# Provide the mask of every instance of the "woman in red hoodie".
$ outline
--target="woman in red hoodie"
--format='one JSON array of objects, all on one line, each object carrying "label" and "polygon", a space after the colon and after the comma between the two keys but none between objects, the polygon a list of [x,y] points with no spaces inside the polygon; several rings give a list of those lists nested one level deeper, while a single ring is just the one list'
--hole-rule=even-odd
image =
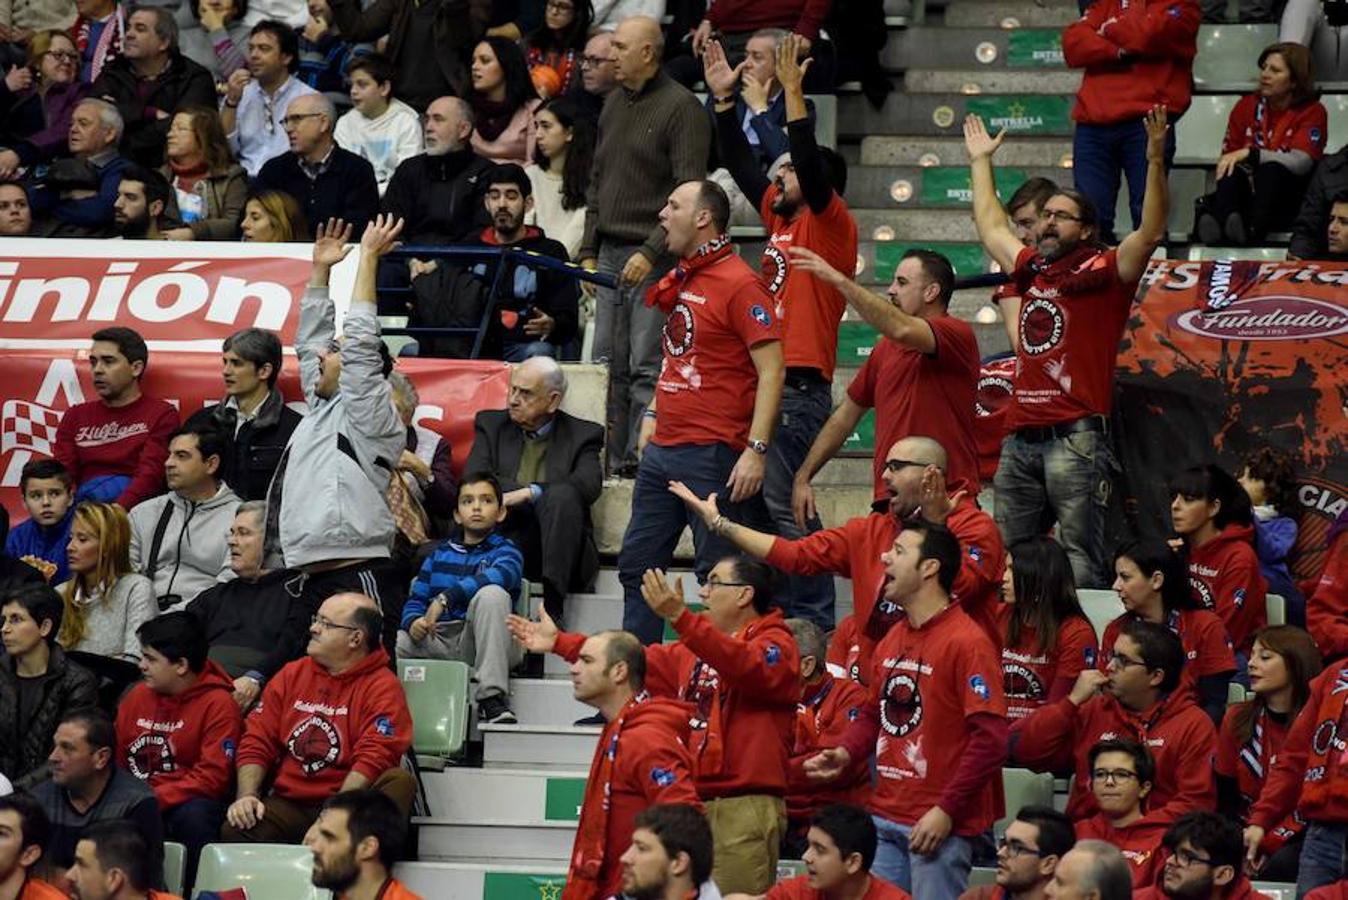
[{"label": "woman in red hoodie", "polygon": [[[1321,671],[1321,656],[1310,634],[1295,626],[1276,626],[1263,629],[1255,639],[1248,672],[1255,698],[1230,707],[1221,725],[1215,766],[1220,812],[1245,824],[1250,806],[1259,796],[1271,765],[1282,747],[1292,722],[1310,697],[1310,682]],[[1260,879],[1272,881],[1295,881],[1305,822],[1291,814],[1265,836],[1259,854],[1267,859],[1259,870]]]},{"label": "woman in red hoodie", "polygon": [[1197,600],[1223,620],[1237,655],[1238,679],[1245,683],[1245,671],[1255,634],[1266,625],[1266,585],[1253,544],[1253,513],[1249,497],[1233,476],[1217,466],[1210,464],[1186,470],[1170,481],[1172,525],[1188,551],[1190,583]]}]

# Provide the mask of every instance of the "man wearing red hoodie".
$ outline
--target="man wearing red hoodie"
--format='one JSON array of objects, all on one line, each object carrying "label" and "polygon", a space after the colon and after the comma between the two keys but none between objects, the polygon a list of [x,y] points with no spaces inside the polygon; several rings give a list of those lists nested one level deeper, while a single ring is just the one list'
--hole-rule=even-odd
[{"label": "man wearing red hoodie", "polygon": [[[346,593],[327,598],[314,617],[306,657],[289,663],[268,682],[259,704],[249,713],[237,755],[237,798],[227,811],[222,841],[299,843],[320,812],[324,801],[337,792],[369,787],[387,794],[408,815],[416,789],[416,779],[399,765],[412,740],[412,723],[404,694],[381,642],[382,619],[377,603],[366,595]],[[273,775],[270,793],[263,797],[263,784]]]},{"label": "man wearing red hoodie", "polygon": [[1006,553],[993,517],[979,509],[970,494],[976,483],[952,481],[953,494],[947,494],[945,448],[931,437],[911,436],[897,441],[888,451],[881,475],[887,496],[873,504],[872,513],[792,542],[733,522],[720,513],[715,493],[700,501],[682,482],[671,482],[670,490],[697,512],[712,530],[724,536],[741,550],[782,570],[800,574],[834,573],[852,579],[854,612],[839,628],[857,637],[851,658],[864,684],[873,647],[900,613],[898,607],[880,598],[886,573],[881,558],[904,528],[923,522],[947,526],[963,549],[951,594],[997,643],[1001,632],[991,613],[998,601]]},{"label": "man wearing red hoodie", "polygon": [[1089,766],[1092,791],[1100,811],[1094,817],[1077,823],[1076,834],[1079,839],[1099,839],[1119,847],[1131,869],[1134,889],[1149,887],[1156,881],[1162,859],[1161,845],[1167,829],[1167,821],[1158,816],[1143,814],[1143,802],[1150,793],[1155,776],[1155,765],[1150,754],[1142,744],[1129,740],[1101,740],[1090,749]]},{"label": "man wearing red hoodie", "polygon": [[168,436],[180,424],[177,410],[166,402],[143,395],[140,384],[148,363],[148,348],[143,338],[132,329],[116,326],[95,331],[89,357],[93,385],[99,399],[71,406],[64,414],[58,428],[52,454],[68,468],[77,486],[76,501],[88,499],[115,502],[128,510],[140,502],[164,492],[164,464],[168,454]]},{"label": "man wearing red hoodie", "polygon": [[692,778],[693,760],[688,750],[689,722],[687,706],[669,699],[653,698],[645,692],[646,650],[636,637],[625,631],[604,631],[589,637],[560,631],[544,609],[537,623],[512,614],[507,623],[519,642],[531,652],[554,652],[569,661],[575,699],[597,708],[606,721],[588,774],[563,900],[601,900],[620,893],[622,877],[621,856],[631,843],[635,818],[643,809],[658,804],[685,804],[702,809]]},{"label": "man wearing red hoodie", "polygon": [[[1201,13],[1198,0],[1106,0],[1089,4],[1080,20],[1066,27],[1062,36],[1064,57],[1068,67],[1085,69],[1074,107],[1073,169],[1076,189],[1089,197],[1100,214],[1100,239],[1115,244],[1113,221],[1121,172],[1127,178],[1132,226],[1140,226],[1147,173],[1147,135],[1143,119],[1158,102],[1164,105],[1170,121],[1178,119],[1191,104],[1192,68]],[[1172,132],[1167,138],[1164,157],[1167,171],[1174,156],[1175,140]]]},{"label": "man wearing red hoodie", "polygon": [[1165,834],[1163,844],[1169,855],[1165,861],[1160,881],[1154,885],[1134,891],[1134,900],[1270,900],[1268,896],[1255,890],[1244,872],[1244,863],[1239,824],[1212,812],[1191,812],[1177,820]]},{"label": "man wearing red hoodie", "polygon": [[201,848],[216,839],[223,821],[241,727],[241,711],[232,698],[233,682],[219,665],[207,659],[209,646],[198,620],[187,612],[170,612],[143,624],[137,631],[142,650],[140,666],[144,681],[132,688],[117,709],[117,764],[151,786],[164,817],[166,838],[186,845],[185,884],[192,885]]},{"label": "man wearing red hoodie", "polygon": [[947,529],[922,523],[901,530],[884,558],[886,580],[883,599],[901,608],[905,615],[891,626],[876,648],[871,667],[869,702],[835,747],[824,750],[805,763],[806,772],[823,781],[839,777],[853,761],[875,753],[877,781],[869,805],[881,838],[873,872],[923,900],[956,900],[967,887],[975,841],[1004,813],[1000,771],[1006,759],[1007,723],[999,653],[994,643],[949,595],[960,565],[961,547]]},{"label": "man wearing red hoodie", "polygon": [[1333,523],[1328,536],[1329,551],[1325,566],[1317,585],[1307,604],[1307,627],[1324,657],[1333,661],[1348,655],[1348,508]]},{"label": "man wearing red hoodie", "polygon": [[1103,739],[1125,737],[1145,744],[1155,757],[1155,782],[1150,797],[1150,810],[1168,822],[1192,810],[1213,810],[1216,802],[1213,775],[1216,735],[1212,721],[1195,702],[1190,691],[1178,689],[1185,655],[1179,637],[1164,626],[1136,620],[1125,625],[1110,652],[1108,674],[1092,668],[1082,671],[1068,698],[1047,705],[1015,723],[1011,731],[1011,758],[1018,764],[1039,771],[1056,771],[1074,765],[1076,775],[1066,812],[1077,821],[1094,816],[1099,808],[1091,792],[1090,748]]}]

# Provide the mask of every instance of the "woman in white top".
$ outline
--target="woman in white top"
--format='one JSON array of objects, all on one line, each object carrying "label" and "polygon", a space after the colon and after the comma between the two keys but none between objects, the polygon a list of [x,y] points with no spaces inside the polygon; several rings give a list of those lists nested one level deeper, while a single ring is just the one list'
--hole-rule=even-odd
[{"label": "woman in white top", "polygon": [[137,663],[141,655],[136,631],[141,624],[155,617],[157,610],[152,583],[145,576],[132,572],[130,561],[130,524],[126,512],[116,504],[87,501],[76,507],[68,549],[69,567],[72,577],[58,589],[64,601],[64,614],[57,640],[63,648]]},{"label": "woman in white top", "polygon": [[562,243],[574,261],[583,236],[587,193],[594,153],[596,127],[592,119],[582,114],[570,99],[556,98],[543,103],[535,114],[536,145],[532,164],[525,168],[533,188],[534,208],[526,216],[526,224],[537,225],[549,237]]}]

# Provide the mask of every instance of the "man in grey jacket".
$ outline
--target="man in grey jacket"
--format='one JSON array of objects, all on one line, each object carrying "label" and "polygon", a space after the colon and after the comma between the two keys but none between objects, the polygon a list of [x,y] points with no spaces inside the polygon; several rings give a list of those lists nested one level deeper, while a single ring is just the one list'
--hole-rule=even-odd
[{"label": "man in grey jacket", "polygon": [[311,411],[295,429],[268,491],[267,547],[279,550],[284,567],[301,571],[299,600],[313,616],[327,597],[351,591],[371,597],[382,609],[385,644],[391,656],[407,588],[389,559],[396,524],[385,500],[385,489],[406,445],[406,430],[393,402],[391,384],[392,359],[381,338],[376,309],[376,271],[380,257],[395,247],[404,222],[380,215],[364,229],[358,268],[341,338],[336,338],[334,306],[328,291],[329,270],[348,255],[351,226],[334,219],[317,228],[310,282],[302,301],[297,341],[302,386]]},{"label": "man in grey jacket", "polygon": [[131,534],[130,553],[133,569],[152,580],[160,614],[185,608],[198,594],[233,575],[228,565],[227,535],[240,499],[220,478],[220,467],[226,446],[224,435],[208,424],[188,424],[171,433],[165,471],[169,492],[136,505],[130,512]]}]

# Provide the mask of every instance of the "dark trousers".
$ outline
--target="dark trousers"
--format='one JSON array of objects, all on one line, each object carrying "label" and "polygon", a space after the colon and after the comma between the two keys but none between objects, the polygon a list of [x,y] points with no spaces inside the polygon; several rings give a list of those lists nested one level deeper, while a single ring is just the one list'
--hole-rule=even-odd
[{"label": "dark trousers", "polygon": [[1299,211],[1311,173],[1297,175],[1278,163],[1265,163],[1256,167],[1252,174],[1245,168],[1237,167],[1236,171],[1217,182],[1216,189],[1209,202],[1209,210],[1222,225],[1230,214],[1239,213],[1244,220],[1247,241],[1259,243],[1271,232],[1289,230]]},{"label": "dark trousers", "polygon": [[194,798],[163,813],[165,839],[182,843],[185,847],[183,886],[183,895],[190,896],[195,880],[200,854],[203,847],[218,840],[228,804],[223,801],[204,798]]},{"label": "dark trousers", "polygon": [[543,582],[545,609],[560,623],[565,595],[574,587],[587,590],[597,568],[597,554],[593,553],[593,532],[588,507],[575,487],[568,483],[544,484],[544,490],[538,501],[511,508],[501,531],[519,546],[524,557],[525,575],[529,580]]},{"label": "dark trousers", "polygon": [[[322,803],[304,803],[281,798],[273,793],[262,797],[265,809],[262,819],[250,829],[240,830],[226,822],[220,830],[220,840],[224,842],[300,844],[318,816]],[[410,817],[417,790],[416,777],[404,769],[394,768],[383,773],[368,787],[384,794],[393,800],[404,817]]]},{"label": "dark trousers", "polygon": [[737,504],[730,502],[726,483],[740,454],[726,444],[662,446],[651,443],[645,448],[637,473],[629,521],[618,560],[619,576],[624,592],[624,629],[636,635],[645,644],[659,643],[664,632],[662,620],[652,612],[639,592],[643,573],[649,569],[668,569],[673,562],[675,549],[685,526],[692,530],[695,553],[695,572],[700,583],[704,581],[717,560],[738,553],[729,541],[710,532],[705,522],[667,489],[670,480],[682,480],[692,492],[703,498],[716,491],[719,509],[728,518],[766,532],[772,530],[761,493]]},{"label": "dark trousers", "polygon": [[[1146,154],[1147,139],[1143,119],[1138,119],[1108,125],[1076,124],[1073,140],[1073,170],[1076,189],[1087,196],[1096,207],[1099,219],[1098,238],[1111,245],[1117,244],[1114,219],[1115,208],[1122,177],[1126,177],[1129,189],[1130,211],[1134,230],[1140,223],[1147,169]],[[1175,151],[1174,128],[1167,133],[1165,153],[1166,169],[1170,169]]]},{"label": "dark trousers", "polygon": [[388,559],[374,559],[335,569],[302,575],[299,599],[312,618],[326,599],[338,593],[359,593],[370,597],[380,606],[383,622],[382,642],[391,659],[396,659],[396,637],[408,591],[408,582],[401,576],[399,567]]}]

